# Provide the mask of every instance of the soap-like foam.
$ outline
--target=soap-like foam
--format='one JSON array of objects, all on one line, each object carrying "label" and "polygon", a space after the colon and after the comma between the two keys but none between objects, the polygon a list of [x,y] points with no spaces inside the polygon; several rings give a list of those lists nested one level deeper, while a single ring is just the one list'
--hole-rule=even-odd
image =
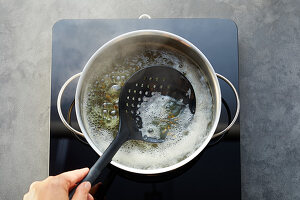
[{"label": "soap-like foam", "polygon": [[[153,65],[169,65],[183,73],[191,83],[194,89],[196,100],[196,108],[195,113],[190,121],[184,129],[177,129],[175,133],[176,137],[167,137],[163,143],[156,144],[152,144],[140,141],[129,141],[124,144],[116,154],[112,160],[116,162],[129,167],[140,169],[156,169],[171,166],[183,160],[196,151],[206,138],[209,130],[209,124],[212,119],[212,98],[209,87],[203,75],[196,65],[184,57],[177,53],[175,54],[168,50],[146,50],[131,57],[127,57],[120,65],[125,66],[138,66],[142,68]],[[93,142],[101,152],[104,152],[113,139],[113,134],[110,130],[100,129],[96,129],[92,127],[86,126],[89,135]],[[86,124],[90,123],[84,118]],[[83,105],[85,109],[87,106]]]},{"label": "soap-like foam", "polygon": [[167,140],[173,137],[182,137],[183,130],[187,127],[192,119],[193,115],[190,111],[189,107],[181,102],[171,97],[162,95],[158,92],[153,92],[153,95],[150,97],[144,97],[143,101],[138,111],[138,115],[141,119],[142,123],[142,128],[138,130],[141,131],[143,137],[150,137],[158,139],[163,139]]}]

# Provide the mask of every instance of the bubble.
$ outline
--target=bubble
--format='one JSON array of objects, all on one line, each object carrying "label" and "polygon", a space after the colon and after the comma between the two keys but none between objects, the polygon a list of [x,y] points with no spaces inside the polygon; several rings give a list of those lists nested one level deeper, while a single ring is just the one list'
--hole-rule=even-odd
[{"label": "bubble", "polygon": [[116,85],[112,85],[110,89],[112,93],[113,92],[117,92],[120,91],[121,87],[122,86]]},{"label": "bubble", "polygon": [[117,115],[116,114],[116,111],[114,110],[113,110],[109,113],[113,116]]},{"label": "bubble", "polygon": [[154,130],[151,128],[150,127],[147,131],[148,133],[152,133]]}]

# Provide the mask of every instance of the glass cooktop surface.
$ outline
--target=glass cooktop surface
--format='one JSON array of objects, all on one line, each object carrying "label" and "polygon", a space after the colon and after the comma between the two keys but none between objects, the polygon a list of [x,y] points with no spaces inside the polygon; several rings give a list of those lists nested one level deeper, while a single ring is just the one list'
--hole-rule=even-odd
[{"label": "glass cooktop surface", "polygon": [[[82,71],[83,67],[95,51],[109,40],[121,34],[131,31],[143,29],[154,29],[166,31],[176,34],[188,40],[200,49],[209,60],[216,72],[228,78],[238,90],[238,35],[237,28],[234,22],[230,20],[217,19],[100,19],[98,20],[60,20],[53,26],[52,53],[51,96],[50,148],[50,158],[49,175],[55,175],[65,171],[86,167],[91,167],[99,157],[89,145],[81,141],[63,125],[58,115],[56,104],[58,93],[65,81],[73,75]],[[97,180],[103,183],[95,195],[95,199],[143,199],[147,200],[162,199],[241,199],[240,166],[240,132],[238,120],[231,130],[222,137],[212,140],[206,148],[191,162],[178,170],[159,176],[151,177],[141,176],[124,172],[111,165],[107,166],[103,173]],[[222,112],[217,130],[224,128],[234,116],[236,104],[234,94],[225,82],[219,80],[222,96]],[[80,130],[76,121],[75,111],[71,109],[75,94],[78,78],[67,87],[62,99],[62,111],[66,119],[70,113],[70,120],[73,127]]]}]

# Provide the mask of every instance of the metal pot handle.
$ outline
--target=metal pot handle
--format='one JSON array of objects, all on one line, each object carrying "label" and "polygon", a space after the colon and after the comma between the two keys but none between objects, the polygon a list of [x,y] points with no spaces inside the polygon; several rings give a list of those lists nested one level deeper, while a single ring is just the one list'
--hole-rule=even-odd
[{"label": "metal pot handle", "polygon": [[213,135],[212,138],[213,138],[217,137],[221,135],[227,131],[233,126],[237,119],[239,114],[240,108],[240,103],[239,96],[237,92],[237,91],[233,85],[228,79],[221,75],[216,73],[216,76],[221,79],[223,80],[230,86],[234,93],[236,98],[236,112],[234,117],[232,121],[226,128],[219,132]]},{"label": "metal pot handle", "polygon": [[138,19],[151,19],[151,16],[147,14],[144,14],[140,15]]},{"label": "metal pot handle", "polygon": [[63,93],[65,89],[69,84],[72,81],[76,78],[80,76],[81,74],[82,73],[77,73],[79,74],[76,74],[69,78],[63,85],[60,90],[60,91],[58,95],[57,102],[57,110],[60,118],[63,123],[66,127],[67,128],[74,133],[80,136],[84,137],[83,133],[80,132],[76,130],[68,124],[64,117],[62,113],[61,106],[61,100]]}]

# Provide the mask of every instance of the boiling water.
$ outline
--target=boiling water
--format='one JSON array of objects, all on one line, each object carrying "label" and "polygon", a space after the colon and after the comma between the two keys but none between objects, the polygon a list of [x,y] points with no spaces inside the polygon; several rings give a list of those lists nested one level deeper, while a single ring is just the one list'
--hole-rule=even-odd
[{"label": "boiling water", "polygon": [[[153,169],[167,167],[177,163],[183,160],[192,154],[203,142],[206,138],[212,118],[212,98],[209,87],[203,75],[194,64],[178,53],[165,49],[139,51],[134,55],[121,59],[102,75],[96,78],[89,86],[87,96],[83,106],[83,112],[85,113],[88,133],[93,142],[102,153],[106,149],[118,132],[119,119],[118,112],[118,100],[120,91],[125,82],[133,73],[142,68],[155,65],[166,65],[171,66],[184,74],[193,86],[196,98],[196,111],[194,115],[191,114],[188,107],[186,107],[170,97],[154,94],[152,98],[146,100],[139,109],[143,123],[142,134],[153,137],[165,137],[164,143],[154,144],[148,143],[141,141],[129,141],[124,144],[113,158],[114,161],[129,167],[141,169]],[[170,111],[174,112],[177,114],[169,116]],[[155,112],[157,117],[153,117]]]}]

